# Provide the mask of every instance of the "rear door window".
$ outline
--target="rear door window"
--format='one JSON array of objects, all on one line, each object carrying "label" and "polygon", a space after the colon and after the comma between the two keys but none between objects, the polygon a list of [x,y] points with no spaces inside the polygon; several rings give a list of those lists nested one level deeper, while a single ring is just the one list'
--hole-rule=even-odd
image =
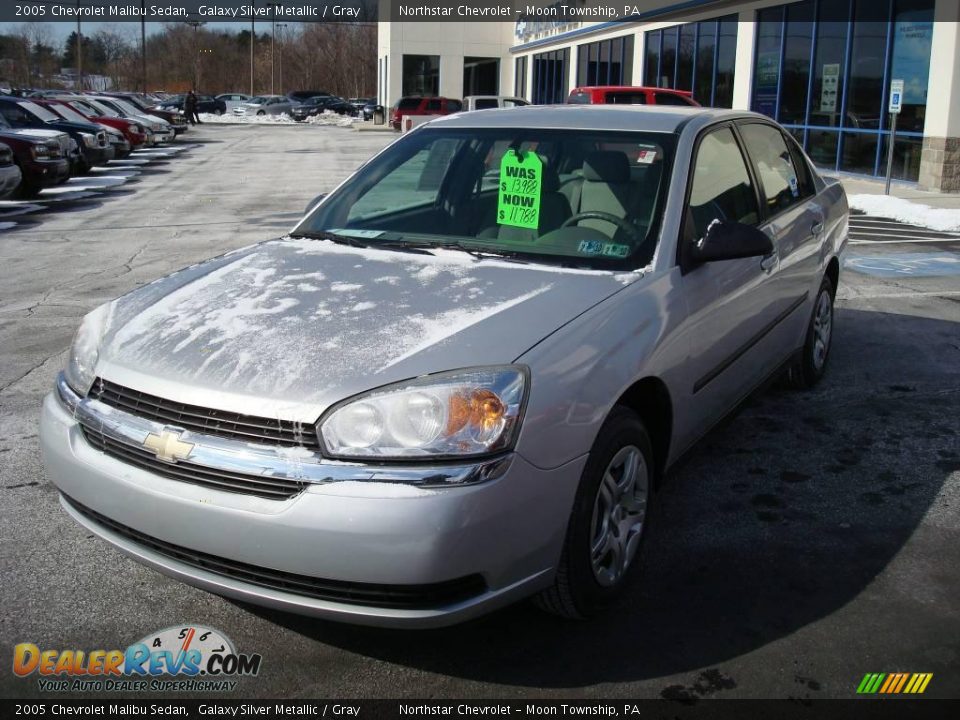
[{"label": "rear door window", "polygon": [[494,98],[480,98],[475,101],[475,109],[492,109],[498,107],[498,101]]},{"label": "rear door window", "polygon": [[689,106],[692,104],[689,100],[682,96],[670,93],[657,92],[655,96],[657,105]]},{"label": "rear door window", "polygon": [[633,105],[640,104],[646,104],[647,99],[645,92],[625,91],[611,91],[606,94],[605,99],[605,104],[629,104]]},{"label": "rear door window", "polygon": [[438,99],[431,99],[427,101],[426,108],[427,112],[439,112],[441,109],[441,101]]},{"label": "rear door window", "polygon": [[775,127],[762,123],[745,123],[740,126],[740,131],[757,177],[759,178],[768,216],[776,215],[801,201],[806,195],[806,188],[801,189],[799,174],[781,131]]},{"label": "rear door window", "polygon": [[713,222],[736,222],[752,225],[759,223],[759,211],[755,191],[740,147],[731,128],[724,127],[704,135],[699,145],[694,165],[685,224],[684,237],[690,240],[702,239]]}]

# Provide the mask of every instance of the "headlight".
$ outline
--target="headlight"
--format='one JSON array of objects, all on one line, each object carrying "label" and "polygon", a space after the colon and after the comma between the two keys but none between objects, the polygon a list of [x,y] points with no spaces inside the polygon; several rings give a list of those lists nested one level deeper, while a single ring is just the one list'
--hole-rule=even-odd
[{"label": "headlight", "polygon": [[96,147],[98,143],[96,136],[88,133],[80,133],[82,139],[84,144],[88,147]]},{"label": "headlight", "polygon": [[67,364],[65,368],[65,377],[70,387],[80,395],[85,396],[95,380],[95,366],[98,359],[100,343],[112,305],[108,303],[99,307],[84,317],[73,339]]},{"label": "headlight", "polygon": [[146,127],[145,129],[142,125],[136,124],[134,125],[133,126],[133,132],[137,133],[138,134],[145,134],[146,132]]},{"label": "headlight", "polygon": [[462,458],[496,453],[513,447],[518,433],[528,388],[527,371],[522,366],[467,369],[427,376],[385,387],[353,398],[333,408],[320,423],[318,433],[322,445],[329,456],[347,459],[365,458],[369,459]]},{"label": "headlight", "polygon": [[47,145],[41,144],[31,145],[31,152],[34,159],[45,159],[51,157],[51,150]]}]

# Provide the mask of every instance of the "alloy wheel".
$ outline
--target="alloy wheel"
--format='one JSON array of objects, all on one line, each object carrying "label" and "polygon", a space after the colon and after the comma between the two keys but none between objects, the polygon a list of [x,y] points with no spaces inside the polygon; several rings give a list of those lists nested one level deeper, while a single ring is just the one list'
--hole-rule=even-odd
[{"label": "alloy wheel", "polygon": [[814,317],[814,325],[813,329],[814,337],[812,362],[818,372],[823,368],[829,351],[832,334],[832,299],[829,292],[822,291],[818,299]]}]

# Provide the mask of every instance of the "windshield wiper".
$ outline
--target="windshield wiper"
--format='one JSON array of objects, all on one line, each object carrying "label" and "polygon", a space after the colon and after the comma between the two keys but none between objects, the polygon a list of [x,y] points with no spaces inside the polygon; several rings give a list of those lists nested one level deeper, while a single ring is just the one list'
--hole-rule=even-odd
[{"label": "windshield wiper", "polygon": [[445,249],[462,251],[478,259],[493,257],[507,258],[514,262],[522,264],[530,264],[526,261],[519,258],[519,253],[511,251],[478,248],[467,246],[457,241],[449,241],[438,243],[434,243],[422,241],[412,241],[400,240],[398,241],[390,241],[381,244],[397,247],[413,248],[429,250],[434,249]]},{"label": "windshield wiper", "polygon": [[369,244],[363,242],[354,237],[325,231],[301,231],[303,232],[291,233],[289,237],[318,240],[328,240],[335,243],[360,248],[369,248]]}]

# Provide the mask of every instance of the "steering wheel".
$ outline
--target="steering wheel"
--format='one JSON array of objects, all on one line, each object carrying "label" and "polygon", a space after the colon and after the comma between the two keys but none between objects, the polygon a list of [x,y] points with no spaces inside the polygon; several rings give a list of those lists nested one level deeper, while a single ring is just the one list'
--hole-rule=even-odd
[{"label": "steering wheel", "polygon": [[577,224],[581,221],[589,219],[601,220],[614,225],[628,235],[633,243],[639,243],[642,239],[639,235],[637,228],[632,225],[622,218],[616,216],[611,213],[600,211],[586,211],[575,214],[562,223],[561,228],[569,227]]}]

